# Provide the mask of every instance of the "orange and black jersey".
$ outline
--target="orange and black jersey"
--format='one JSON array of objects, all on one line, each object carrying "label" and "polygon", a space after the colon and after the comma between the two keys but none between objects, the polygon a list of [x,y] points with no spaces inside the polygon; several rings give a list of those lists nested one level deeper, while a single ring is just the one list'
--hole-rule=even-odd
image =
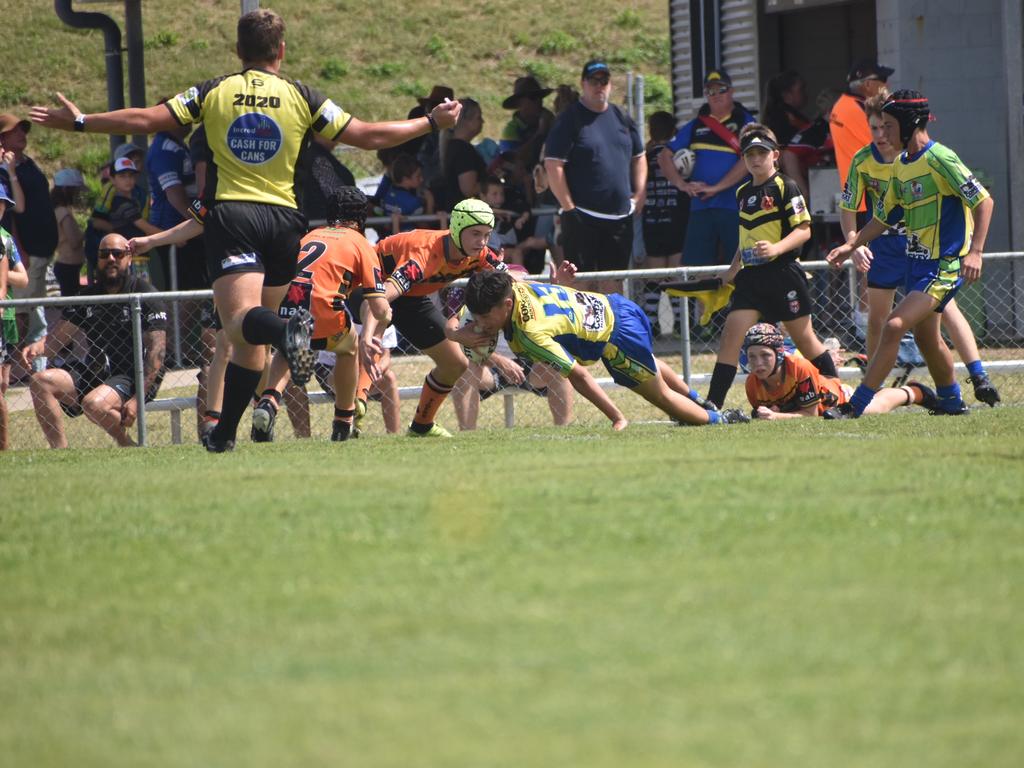
[{"label": "orange and black jersey", "polygon": [[296,208],[297,174],[302,167],[301,157],[313,131],[330,140],[336,140],[352,119],[347,112],[309,87],[262,69],[250,68],[241,72],[206,81],[184,91],[165,104],[181,125],[202,122],[205,126],[211,161],[208,168],[205,197],[208,201],[244,201]]},{"label": "orange and black jersey", "polygon": [[379,241],[376,248],[388,282],[392,283],[400,295],[425,296],[434,293],[455,280],[483,270],[505,270],[506,266],[496,252],[485,246],[479,254],[466,256],[452,243],[448,230],[413,230],[408,232],[396,234]]},{"label": "orange and black jersey", "polygon": [[840,381],[835,378],[823,376],[813,364],[804,358],[791,356],[787,354],[784,358],[781,380],[777,387],[770,387],[752,374],[747,377],[745,387],[748,400],[753,408],[761,406],[774,408],[783,413],[795,413],[811,406],[816,406],[819,415],[829,408],[847,402],[847,396]]},{"label": "orange and black jersey", "polygon": [[778,243],[803,223],[809,224],[811,220],[806,204],[795,182],[782,174],[775,173],[763,184],[755,185],[752,180],[741,185],[736,194],[739,207],[740,220],[739,241],[740,255],[743,266],[755,266],[775,260],[779,261],[796,259],[799,253],[795,250],[772,259],[759,256],[754,252],[754,245],[759,241]]}]

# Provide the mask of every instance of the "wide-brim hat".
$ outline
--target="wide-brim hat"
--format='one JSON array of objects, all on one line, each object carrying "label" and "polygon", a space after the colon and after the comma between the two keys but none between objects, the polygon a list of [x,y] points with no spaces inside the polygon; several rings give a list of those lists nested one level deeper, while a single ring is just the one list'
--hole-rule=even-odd
[{"label": "wide-brim hat", "polygon": [[425,108],[429,107],[431,108],[439,104],[443,103],[445,99],[454,100],[454,90],[449,87],[441,85],[435,85],[428,96],[416,99],[420,105]]},{"label": "wide-brim hat", "polygon": [[28,119],[22,118],[10,113],[0,115],[0,133],[5,133],[14,129],[19,125],[26,134],[30,131],[32,124]]},{"label": "wide-brim hat", "polygon": [[524,76],[516,79],[514,83],[513,94],[507,98],[502,103],[502,107],[506,109],[516,109],[520,99],[524,97],[536,97],[542,99],[554,92],[552,88],[544,88],[534,76]]}]

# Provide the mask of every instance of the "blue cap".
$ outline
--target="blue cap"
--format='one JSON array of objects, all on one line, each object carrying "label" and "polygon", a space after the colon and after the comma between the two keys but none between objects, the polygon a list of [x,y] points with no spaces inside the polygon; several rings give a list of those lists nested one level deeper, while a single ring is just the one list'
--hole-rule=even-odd
[{"label": "blue cap", "polygon": [[0,181],[0,200],[4,200],[12,205],[16,204],[6,184]]},{"label": "blue cap", "polygon": [[586,79],[600,73],[604,73],[610,75],[610,70],[607,64],[601,60],[591,60],[586,63],[582,70],[581,79]]}]

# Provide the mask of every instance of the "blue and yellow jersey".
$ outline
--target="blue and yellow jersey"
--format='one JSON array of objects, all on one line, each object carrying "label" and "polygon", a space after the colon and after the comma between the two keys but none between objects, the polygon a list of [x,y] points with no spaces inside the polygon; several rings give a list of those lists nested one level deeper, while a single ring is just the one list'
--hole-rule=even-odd
[{"label": "blue and yellow jersey", "polygon": [[[892,162],[886,162],[873,143],[861,148],[853,157],[840,203],[839,209],[855,213],[862,209],[861,202],[866,202],[868,210],[874,211],[885,193],[892,175]],[[889,227],[883,235],[871,243],[874,250],[879,247],[895,256],[904,256],[906,251],[905,226],[900,221],[897,225]]]},{"label": "blue and yellow jersey", "polygon": [[[699,109],[698,117],[684,124],[667,145],[673,153],[683,148],[690,148],[695,154],[696,161],[689,179],[692,183],[698,181],[711,185],[716,184],[740,161],[740,153],[700,119],[717,120],[710,114],[710,108],[705,104]],[[734,209],[734,188],[728,188],[706,199],[694,197],[691,202],[691,210],[697,210],[716,208]],[[738,135],[743,126],[754,121],[753,116],[737,101],[730,116],[721,122],[727,131],[735,136],[738,144]]]},{"label": "blue and yellow jersey", "polygon": [[754,251],[754,244],[763,240],[777,244],[802,224],[810,224],[811,218],[801,193],[795,182],[782,174],[776,173],[762,184],[756,185],[750,180],[741,185],[736,194],[739,207],[739,245],[741,262],[744,267],[761,265],[773,261],[784,261],[796,259],[799,254],[797,250],[769,259],[757,256]]},{"label": "blue and yellow jersey", "polygon": [[511,319],[511,329],[505,335],[513,352],[552,366],[563,376],[568,376],[576,362],[586,365],[592,364],[601,358],[614,329],[615,320],[609,300],[605,295],[575,290],[556,285],[516,281],[512,286],[514,303]]},{"label": "blue and yellow jersey", "polygon": [[962,257],[968,252],[973,231],[972,210],[990,195],[952,150],[931,140],[921,151],[912,157],[904,153],[893,163],[891,181],[875,209],[875,217],[891,226],[903,221],[907,225],[907,257],[921,260]]},{"label": "blue and yellow jersey", "polygon": [[181,125],[203,122],[212,159],[208,167],[204,197],[218,201],[248,201],[296,208],[296,173],[302,166],[300,155],[308,144],[311,131],[331,140],[336,140],[353,118],[343,109],[311,88],[265,70],[251,68],[238,73],[206,81],[183,92],[165,103],[173,116]]}]

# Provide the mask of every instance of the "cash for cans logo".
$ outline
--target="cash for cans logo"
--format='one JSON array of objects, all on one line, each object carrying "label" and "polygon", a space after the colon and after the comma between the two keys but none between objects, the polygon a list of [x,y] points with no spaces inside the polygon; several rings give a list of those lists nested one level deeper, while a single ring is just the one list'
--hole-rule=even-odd
[{"label": "cash for cans logo", "polygon": [[273,119],[266,115],[258,113],[250,113],[237,117],[228,129],[226,138],[228,147],[235,156],[244,163],[254,165],[269,162],[280,150],[283,143],[281,129]]}]

